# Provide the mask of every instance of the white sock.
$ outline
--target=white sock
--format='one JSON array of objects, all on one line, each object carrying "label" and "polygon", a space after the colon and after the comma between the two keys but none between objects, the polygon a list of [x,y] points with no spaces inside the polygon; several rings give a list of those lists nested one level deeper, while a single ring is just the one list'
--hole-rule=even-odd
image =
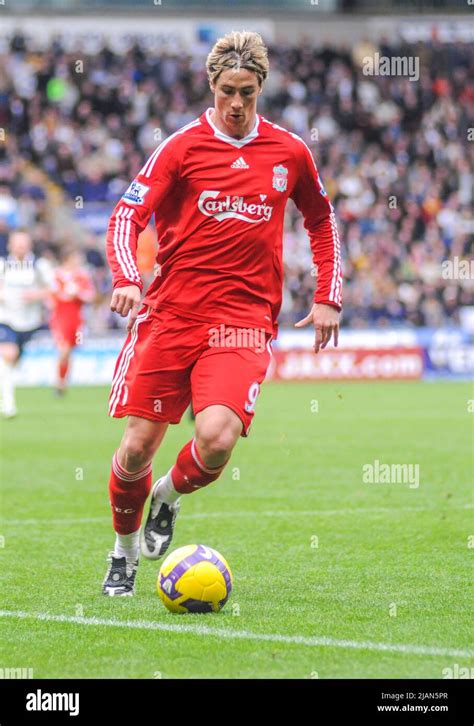
[{"label": "white sock", "polygon": [[137,561],[139,554],[139,542],[140,528],[135,532],[125,535],[116,534],[116,540],[114,550],[114,557],[126,557],[127,562],[130,561]]},{"label": "white sock", "polygon": [[163,477],[154,491],[154,496],[158,498],[160,501],[170,505],[177,501],[177,500],[182,494],[175,489],[171,475],[171,468],[167,474]]},{"label": "white sock", "polygon": [[8,414],[16,412],[15,398],[14,377],[14,366],[8,363],[2,358],[0,358],[0,376],[1,386],[2,408],[3,413]]}]

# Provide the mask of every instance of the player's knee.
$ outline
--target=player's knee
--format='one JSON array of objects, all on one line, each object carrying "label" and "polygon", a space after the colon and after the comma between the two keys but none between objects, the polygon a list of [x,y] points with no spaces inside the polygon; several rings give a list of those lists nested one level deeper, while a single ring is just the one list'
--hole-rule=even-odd
[{"label": "player's knee", "polygon": [[207,456],[228,458],[234,447],[237,439],[235,433],[231,427],[220,429],[209,425],[204,427],[196,432],[196,442],[199,450]]},{"label": "player's knee", "polygon": [[149,463],[153,457],[153,447],[152,442],[148,441],[145,437],[140,436],[135,433],[127,433],[124,438],[120,447],[120,455],[119,457],[120,463],[126,470],[131,472],[138,471]]},{"label": "player's knee", "polygon": [[14,344],[4,344],[2,347],[1,354],[3,359],[7,364],[11,365],[15,364],[19,357],[20,351],[18,347]]}]

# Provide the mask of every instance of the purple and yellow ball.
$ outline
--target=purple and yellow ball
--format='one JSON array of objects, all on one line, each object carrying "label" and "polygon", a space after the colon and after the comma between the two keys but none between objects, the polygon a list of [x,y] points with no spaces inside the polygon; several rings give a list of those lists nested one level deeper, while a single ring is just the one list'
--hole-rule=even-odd
[{"label": "purple and yellow ball", "polygon": [[223,608],[231,593],[233,584],[233,575],[227,562],[223,556],[213,548],[199,544],[182,546],[174,551],[163,561],[158,575],[157,588],[158,595],[168,610],[174,613],[197,613],[218,612]]}]

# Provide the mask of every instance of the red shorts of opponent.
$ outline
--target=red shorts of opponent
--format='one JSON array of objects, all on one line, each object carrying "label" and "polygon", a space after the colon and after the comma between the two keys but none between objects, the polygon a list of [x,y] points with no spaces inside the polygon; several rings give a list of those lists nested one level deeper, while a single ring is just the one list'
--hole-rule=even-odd
[{"label": "red shorts of opponent", "polygon": [[132,415],[155,421],[177,424],[192,400],[195,414],[212,405],[220,404],[228,407],[238,415],[243,424],[242,436],[247,436],[254,413],[254,407],[271,358],[271,336],[263,330],[230,327],[186,319],[164,310],[157,311],[145,305],[141,310],[117,360],[109,400],[109,415],[119,418]]}]

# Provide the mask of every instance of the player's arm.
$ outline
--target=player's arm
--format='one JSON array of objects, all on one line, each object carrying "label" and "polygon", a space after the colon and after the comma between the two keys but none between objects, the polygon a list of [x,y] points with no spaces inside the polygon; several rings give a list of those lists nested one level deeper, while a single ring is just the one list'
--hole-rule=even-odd
[{"label": "player's arm", "polygon": [[299,150],[298,167],[300,174],[291,196],[298,208],[303,214],[305,227],[309,235],[314,264],[317,269],[317,286],[314,296],[314,303],[307,316],[295,324],[295,327],[303,327],[313,322],[316,334],[314,349],[316,354],[327,345],[333,336],[334,346],[338,345],[339,320],[342,307],[342,277],[340,255],[340,242],[333,208],[321,183],[315,162],[309,148],[301,142]]},{"label": "player's arm", "polygon": [[138,237],[148,223],[153,213],[159,213],[160,202],[171,190],[176,179],[179,166],[177,141],[173,139],[164,141],[151,156],[135,179],[131,184],[115,208],[109,222],[106,239],[106,250],[108,262],[113,276],[113,291],[110,306],[111,310],[125,317],[130,313],[128,329],[132,327],[138,314],[143,286],[137,263],[137,247]]}]

